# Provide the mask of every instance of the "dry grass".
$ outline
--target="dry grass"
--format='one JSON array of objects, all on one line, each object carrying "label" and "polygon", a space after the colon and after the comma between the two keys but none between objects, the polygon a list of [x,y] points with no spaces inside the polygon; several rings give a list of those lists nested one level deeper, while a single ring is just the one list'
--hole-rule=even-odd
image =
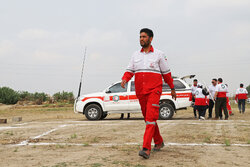
[{"label": "dry grass", "polygon": [[[17,166],[22,163],[25,166],[85,166],[89,167],[94,166],[109,166],[113,167],[122,166],[140,167],[153,166],[207,166],[203,164],[209,163],[212,166],[248,166],[250,157],[250,147],[241,147],[233,146],[233,144],[250,144],[250,112],[249,105],[244,115],[237,112],[237,108],[233,108],[234,116],[230,117],[230,121],[214,121],[212,120],[200,121],[193,119],[192,109],[178,111],[175,115],[173,119],[169,121],[163,120],[158,121],[161,133],[166,143],[206,143],[211,144],[215,143],[224,144],[224,146],[197,146],[193,147],[189,146],[167,146],[160,152],[152,153],[150,159],[146,161],[138,157],[138,152],[141,148],[142,141],[145,125],[143,120],[141,114],[131,114],[131,120],[119,120],[120,114],[109,115],[105,121],[87,121],[83,115],[73,113],[73,106],[67,105],[63,107],[50,105],[45,106],[0,106],[0,117],[8,118],[8,124],[1,124],[0,127],[24,127],[22,128],[7,129],[0,131],[0,145],[0,156],[1,159],[0,166]],[[9,148],[8,144],[16,144],[28,139],[34,143],[59,143],[55,145],[41,146],[26,146]],[[28,123],[25,125],[17,125],[11,121],[13,116],[23,116],[23,121],[19,123]],[[56,131],[36,139],[30,139],[34,137],[55,128],[58,128]],[[116,143],[122,145],[114,145],[109,147],[101,146],[97,146],[104,143]],[[137,145],[124,145],[124,143],[140,143]],[[68,125],[60,129],[59,125]],[[72,146],[69,144],[81,144],[78,146]]]}]

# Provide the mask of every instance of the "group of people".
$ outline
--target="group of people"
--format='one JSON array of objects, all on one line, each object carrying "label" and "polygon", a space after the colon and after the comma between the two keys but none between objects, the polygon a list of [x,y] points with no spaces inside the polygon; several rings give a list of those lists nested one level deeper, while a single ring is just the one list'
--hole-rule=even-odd
[{"label": "group of people", "polygon": [[[198,112],[198,116],[199,120],[205,120],[206,111],[208,108],[208,119],[212,119],[212,112],[215,105],[215,115],[214,120],[223,119],[222,110],[224,111],[225,120],[228,120],[229,115],[231,116],[233,115],[230,103],[228,89],[228,85],[223,83],[223,79],[222,78],[214,79],[216,78],[212,79],[212,83],[208,88],[204,87],[200,82],[199,84],[197,79],[193,79],[193,84],[191,88],[193,105],[194,117],[197,118],[197,110]],[[245,102],[247,98],[248,93],[243,84],[240,84],[240,88],[237,89],[235,99],[238,104],[239,112],[244,114],[245,110]]]}]

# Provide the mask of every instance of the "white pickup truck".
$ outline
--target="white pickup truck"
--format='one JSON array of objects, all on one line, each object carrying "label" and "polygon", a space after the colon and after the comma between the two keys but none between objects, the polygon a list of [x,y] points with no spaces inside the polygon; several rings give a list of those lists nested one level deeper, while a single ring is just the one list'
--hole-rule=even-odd
[{"label": "white pickup truck", "polygon": [[[130,80],[126,85],[125,89],[122,88],[120,84],[122,82],[117,82],[108,87],[107,89],[101,92],[86,94],[81,96],[75,100],[74,109],[74,113],[81,113],[85,115],[88,120],[97,120],[104,119],[108,114],[119,113],[136,113],[141,112],[140,105],[135,93],[135,89],[134,80]],[[177,95],[177,99],[175,100],[172,99],[169,86],[165,83],[163,83],[163,89],[160,101],[159,119],[171,119],[176,111],[176,110],[185,109],[191,105],[191,99],[190,101],[191,91],[190,86],[185,82],[185,78],[194,78],[194,74],[180,78],[174,78],[174,83]]]}]

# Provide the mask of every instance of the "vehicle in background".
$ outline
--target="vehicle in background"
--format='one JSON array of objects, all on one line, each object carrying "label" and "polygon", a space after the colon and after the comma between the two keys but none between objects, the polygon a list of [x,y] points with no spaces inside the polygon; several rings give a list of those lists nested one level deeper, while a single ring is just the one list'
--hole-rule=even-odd
[{"label": "vehicle in background", "polygon": [[[100,120],[105,118],[108,114],[119,113],[136,113],[141,112],[139,101],[135,93],[135,89],[134,80],[130,80],[126,85],[124,90],[121,86],[121,82],[117,82],[108,87],[107,89],[101,92],[93,93],[80,96],[75,102],[74,107],[74,113],[81,113],[85,115],[87,119],[92,120]],[[190,75],[180,78],[174,77],[174,82],[177,98],[176,100],[173,100],[171,94],[171,89],[167,84],[163,82],[163,89],[162,94],[160,100],[159,119],[171,119],[176,111],[181,109],[185,109],[191,105],[191,90],[189,85],[184,80],[188,78],[192,78],[196,75]]]}]

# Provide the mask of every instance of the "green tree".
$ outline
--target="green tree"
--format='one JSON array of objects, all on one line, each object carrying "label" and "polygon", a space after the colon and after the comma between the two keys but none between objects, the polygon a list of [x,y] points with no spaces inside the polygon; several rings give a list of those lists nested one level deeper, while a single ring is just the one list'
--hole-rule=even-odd
[{"label": "green tree", "polygon": [[18,92],[19,94],[20,100],[23,101],[33,101],[34,99],[34,98],[33,94],[28,92],[29,91],[22,91]]},{"label": "green tree", "polygon": [[0,103],[7,104],[15,104],[17,103],[19,99],[19,95],[18,92],[14,91],[14,90],[8,87],[1,87],[0,90]]},{"label": "green tree", "polygon": [[249,84],[246,88],[248,92],[248,95],[250,95],[250,86]]},{"label": "green tree", "polygon": [[67,101],[71,103],[75,102],[74,101],[74,97],[73,92],[68,92],[62,91],[64,92],[58,92],[53,95],[54,100],[58,102]]}]

